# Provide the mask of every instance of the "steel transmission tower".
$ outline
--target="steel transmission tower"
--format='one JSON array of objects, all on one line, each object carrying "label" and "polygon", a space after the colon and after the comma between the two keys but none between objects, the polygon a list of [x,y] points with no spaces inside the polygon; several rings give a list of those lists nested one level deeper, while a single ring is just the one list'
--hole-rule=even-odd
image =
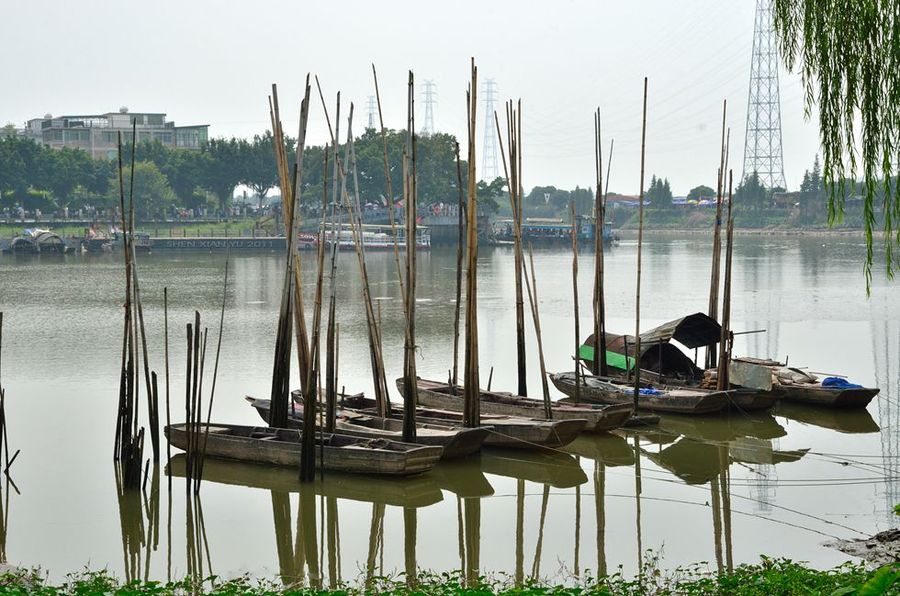
[{"label": "steel transmission tower", "polygon": [[786,188],[783,162],[778,63],[778,56],[772,24],[772,13],[771,0],[757,0],[751,65],[742,181],[756,172],[762,184],[769,188]]},{"label": "steel transmission tower", "polygon": [[425,106],[425,113],[423,126],[420,133],[424,136],[430,135],[435,132],[433,114],[433,107],[437,102],[436,84],[431,80],[427,80],[422,83]]},{"label": "steel transmission tower", "polygon": [[491,182],[500,175],[498,160],[497,138],[495,133],[494,120],[494,115],[497,87],[494,79],[486,79],[484,84],[483,93],[485,105],[485,115],[484,119],[485,123],[482,153],[483,159],[481,171],[481,180]]},{"label": "steel transmission tower", "polygon": [[367,99],[367,128],[372,129],[376,128],[376,96],[370,95]]}]

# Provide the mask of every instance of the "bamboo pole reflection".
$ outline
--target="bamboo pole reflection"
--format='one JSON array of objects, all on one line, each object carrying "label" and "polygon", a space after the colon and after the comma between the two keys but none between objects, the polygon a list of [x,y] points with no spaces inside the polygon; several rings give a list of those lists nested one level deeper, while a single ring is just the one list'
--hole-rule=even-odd
[{"label": "bamboo pole reflection", "polygon": [[477,584],[479,576],[480,564],[480,538],[481,504],[480,499],[476,498],[468,498],[464,500],[464,525],[466,552],[465,576],[467,585],[471,586]]},{"label": "bamboo pole reflection", "polygon": [[636,433],[633,437],[635,456],[635,492],[636,514],[637,559],[639,578],[643,573],[643,556],[642,537],[641,514],[641,507],[640,496],[642,491],[641,480],[641,463],[639,439]]},{"label": "bamboo pole reflection", "polygon": [[541,507],[538,530],[538,537],[536,543],[531,576],[534,581],[538,580],[540,573],[540,566],[542,551],[546,515],[549,499],[549,485],[545,484],[543,488]]},{"label": "bamboo pole reflection", "polygon": [[[373,503],[372,510],[372,518],[370,526],[366,568],[366,585],[367,589],[371,588],[376,572],[379,550],[382,546],[385,508],[385,504],[381,503]],[[383,575],[383,569],[379,569],[378,575]]]},{"label": "bamboo pole reflection", "polygon": [[594,475],[593,476],[595,500],[596,533],[597,553],[597,573],[598,577],[604,577],[607,573],[607,567],[605,549],[605,466],[603,462],[595,461]]},{"label": "bamboo pole reflection", "polygon": [[515,582],[517,586],[522,586],[524,582],[524,501],[525,496],[524,480],[517,480],[516,503],[515,560]]},{"label": "bamboo pole reflection", "polygon": [[416,561],[417,531],[417,509],[410,507],[403,507],[403,514],[404,536],[404,551],[405,573],[407,584],[410,588],[415,588],[417,584],[417,565]]},{"label": "bamboo pole reflection", "polygon": [[[145,469],[145,478],[142,488],[126,488],[119,465],[114,465],[114,473],[123,557],[123,567],[127,582],[150,578],[151,554],[159,548],[160,471],[155,463],[151,472]],[[147,488],[148,473],[150,481],[150,490],[148,495]]]}]

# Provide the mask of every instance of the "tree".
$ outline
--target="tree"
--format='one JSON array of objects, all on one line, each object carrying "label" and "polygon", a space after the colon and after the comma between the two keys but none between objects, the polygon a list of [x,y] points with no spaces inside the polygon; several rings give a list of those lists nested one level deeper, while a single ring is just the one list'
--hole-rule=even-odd
[{"label": "tree", "polygon": [[717,194],[713,188],[705,185],[701,185],[691,189],[687,196],[688,200],[699,200],[704,198],[708,199],[712,198],[716,198]]},{"label": "tree", "polygon": [[274,141],[271,132],[267,130],[263,135],[255,135],[251,141],[241,140],[238,144],[238,149],[240,156],[240,161],[243,174],[241,182],[252,189],[258,197],[258,204],[262,205],[262,200],[270,189],[278,183],[278,173],[276,165]]},{"label": "tree", "polygon": [[819,208],[826,205],[826,195],[821,174],[821,165],[818,156],[816,154],[812,170],[806,170],[800,188],[800,198],[801,210],[805,219],[809,220],[814,218],[818,212]]},{"label": "tree", "polygon": [[202,151],[209,157],[202,162],[202,170],[200,174],[202,185],[212,191],[218,197],[220,211],[224,211],[230,202],[235,188],[245,176],[241,167],[241,153],[239,141],[233,137],[229,139],[212,139],[204,146]]},{"label": "tree", "polygon": [[651,179],[650,187],[645,194],[645,200],[648,200],[653,208],[662,209],[668,209],[672,208],[672,195],[670,185],[667,179],[658,178],[654,175]]},{"label": "tree", "polygon": [[762,183],[757,173],[753,172],[742,181],[735,190],[734,195],[734,205],[758,212],[762,210],[766,205],[767,199],[770,195]]},{"label": "tree", "polygon": [[[135,162],[134,171],[133,196],[136,218],[143,219],[149,219],[161,217],[176,203],[176,196],[166,177],[157,167],[154,163],[147,161]],[[119,196],[119,179],[117,173],[108,180],[108,194],[112,200]],[[123,168],[124,189],[127,209],[130,192],[131,169],[130,165]]]},{"label": "tree", "polygon": [[893,252],[900,244],[900,200],[896,185],[891,184],[900,144],[900,47],[900,13],[897,2],[812,2],[808,0],[774,0],[774,25],[780,39],[779,47],[787,67],[799,67],[806,90],[807,112],[817,107],[823,153],[823,175],[828,193],[829,223],[833,224],[843,211],[848,182],[856,179],[859,164],[856,155],[857,139],[861,139],[864,214],[867,248],[865,272],[868,291],[871,286],[876,203],[882,204],[886,270],[891,279],[897,266]]}]

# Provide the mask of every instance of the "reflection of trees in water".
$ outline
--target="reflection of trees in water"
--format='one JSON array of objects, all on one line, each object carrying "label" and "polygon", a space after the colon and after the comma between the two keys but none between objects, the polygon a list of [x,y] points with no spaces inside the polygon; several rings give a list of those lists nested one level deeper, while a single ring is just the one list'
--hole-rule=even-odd
[{"label": "reflection of trees in water", "polygon": [[878,422],[881,429],[882,472],[885,480],[882,487],[885,509],[883,514],[891,527],[896,525],[896,517],[893,512],[894,506],[900,502],[900,444],[900,407],[897,402],[900,396],[900,323],[885,316],[884,320],[871,323],[873,354],[876,384],[882,391],[876,399],[878,410]]}]

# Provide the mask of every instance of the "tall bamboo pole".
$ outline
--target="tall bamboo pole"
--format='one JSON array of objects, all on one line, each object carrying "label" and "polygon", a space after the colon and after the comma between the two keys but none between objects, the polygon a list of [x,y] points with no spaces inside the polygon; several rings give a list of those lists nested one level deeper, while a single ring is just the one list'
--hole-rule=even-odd
[{"label": "tall bamboo pole", "polygon": [[406,191],[404,203],[406,219],[406,326],[404,354],[404,383],[403,440],[407,442],[416,442],[415,411],[418,399],[415,355],[415,307],[416,273],[416,234],[417,184],[416,166],[417,140],[415,132],[414,105],[414,74],[409,70],[408,83],[407,166],[405,170],[407,174],[407,180],[404,186]]},{"label": "tall bamboo pole", "polygon": [[729,364],[731,356],[731,333],[730,325],[731,303],[732,258],[733,246],[733,233],[734,219],[732,213],[732,174],[729,170],[728,191],[728,209],[726,238],[725,278],[723,292],[723,303],[720,340],[721,350],[719,356],[717,376],[717,389],[726,390],[730,388],[729,371]]},{"label": "tall bamboo pole", "polygon": [[580,327],[579,314],[578,291],[578,243],[577,238],[578,230],[578,226],[575,200],[571,200],[571,207],[572,229],[572,240],[573,262],[572,266],[573,284],[574,331],[575,349],[575,393],[574,398],[576,403],[580,401],[581,393],[581,376],[578,355],[580,343]]},{"label": "tall bamboo pole", "polygon": [[[402,297],[404,313],[406,309],[406,294],[404,289],[404,285],[397,238],[397,228],[394,215],[394,204],[392,186],[392,181],[389,163],[387,136],[383,118],[382,107],[376,69],[373,63],[372,68],[376,97],[383,151],[383,164],[386,183],[389,221],[391,228],[394,258],[400,291]],[[409,243],[409,239],[407,236],[407,247]]]},{"label": "tall bamboo pole", "polygon": [[[338,188],[340,179],[340,188],[344,188],[343,177],[338,169],[339,155],[338,137],[340,118],[340,94],[338,91],[336,99],[336,134],[331,143],[333,160],[330,230],[331,236],[331,252],[329,274],[329,291],[328,324],[326,335],[326,408],[327,412],[324,423],[324,429],[328,432],[334,432],[334,420],[332,414],[332,404],[336,403],[337,388],[336,383],[336,350],[335,345],[336,323],[336,263],[339,246],[339,215],[342,210],[342,203],[338,203]],[[323,240],[325,235],[323,225]]]},{"label": "tall bamboo pole", "polygon": [[454,327],[453,368],[451,382],[454,392],[458,383],[459,327],[460,321],[464,244],[465,240],[464,233],[464,192],[462,180],[459,145],[457,141],[455,146],[457,177],[458,197],[458,237],[456,263],[456,283]]},{"label": "tall bamboo pole", "polygon": [[[646,76],[644,80],[642,129],[641,142],[641,159],[639,203],[639,228],[637,252],[637,280],[636,284],[635,325],[634,368],[635,372],[633,405],[636,413],[638,407],[638,399],[640,388],[640,359],[641,349],[640,326],[640,301],[641,279],[641,264],[643,229],[643,210],[645,155],[647,100],[647,89],[648,81]],[[627,365],[627,351],[626,353],[626,367]]]},{"label": "tall bamboo pole", "polygon": [[[717,191],[716,216],[713,233],[712,268],[711,272],[708,311],[708,315],[715,320],[718,320],[718,303],[721,262],[721,226],[724,178],[725,174],[726,144],[726,121],[727,99],[723,102],[722,125],[722,135],[720,145],[720,161],[717,179]],[[711,344],[707,349],[706,366],[707,370],[717,365],[716,346]]]},{"label": "tall bamboo pole", "polygon": [[464,427],[480,427],[480,391],[478,345],[477,308],[477,257],[478,250],[477,227],[477,195],[475,157],[475,137],[477,108],[477,68],[473,57],[471,63],[471,78],[467,98],[468,124],[467,136],[468,142],[467,162],[468,168],[468,191],[466,215],[467,222],[466,231],[467,252],[465,348],[464,380]]},{"label": "tall bamboo pole", "polygon": [[[595,141],[594,145],[595,155],[595,192],[594,215],[594,242],[595,258],[593,303],[594,319],[593,331],[594,341],[594,357],[592,364],[591,372],[595,375],[607,376],[605,318],[604,281],[604,254],[603,231],[605,223],[605,197],[603,193],[603,159],[601,141],[601,128],[600,109],[597,108],[594,117]],[[576,350],[576,365],[578,357]]]},{"label": "tall bamboo pole", "polygon": [[532,314],[538,348],[540,372],[541,376],[544,411],[545,416],[548,420],[552,418],[552,411],[543,350],[542,337],[539,314],[536,280],[535,275],[532,246],[529,242],[529,250],[530,272],[531,277],[530,284],[528,274],[524,275],[526,287]]}]

